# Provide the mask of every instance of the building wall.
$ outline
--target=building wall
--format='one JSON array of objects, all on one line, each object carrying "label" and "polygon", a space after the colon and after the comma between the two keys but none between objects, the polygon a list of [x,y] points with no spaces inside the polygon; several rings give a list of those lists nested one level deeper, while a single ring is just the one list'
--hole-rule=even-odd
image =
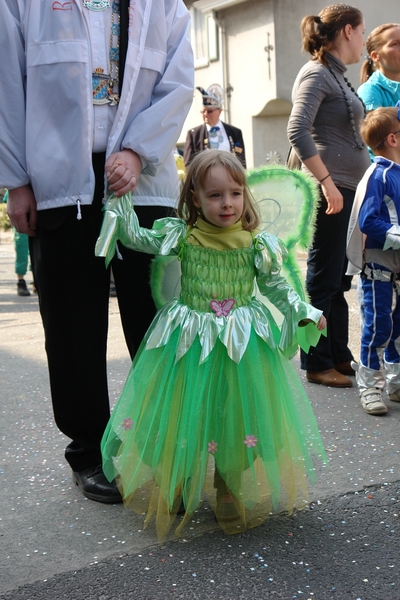
[{"label": "building wall", "polygon": [[272,0],[255,0],[250,3],[243,3],[226,10],[223,17],[227,35],[227,45],[229,82],[233,88],[231,100],[229,107],[229,117],[232,124],[242,129],[245,141],[247,161],[248,166],[257,164],[255,154],[255,148],[260,146],[260,140],[254,140],[254,132],[257,138],[262,134],[257,131],[256,121],[260,124],[266,104],[276,98],[276,76],[274,54],[269,52],[272,61],[268,62],[268,54],[264,49],[268,44],[274,46],[274,25],[273,4]]},{"label": "building wall", "polygon": [[[243,0],[237,4],[217,11],[214,16],[219,25],[220,59],[195,70],[195,84],[205,88],[216,82],[225,88],[229,85],[232,89],[222,114],[222,119],[242,129],[245,142],[248,167],[258,166],[266,163],[271,152],[277,152],[284,162],[288,149],[286,126],[291,107],[291,89],[298,71],[310,57],[301,50],[300,22],[304,15],[318,14],[329,2],[317,0]],[[389,0],[379,3],[374,0],[363,0],[362,9],[365,19],[366,35],[377,25],[387,22],[400,22],[400,5],[398,0]],[[192,108],[184,125],[179,141],[180,146],[184,143],[187,130],[201,123],[201,94],[195,90]],[[359,84],[360,63],[349,67],[347,75],[356,89]],[[195,0],[187,0],[186,4],[188,8],[196,5]],[[265,48],[271,46],[269,53]]]}]

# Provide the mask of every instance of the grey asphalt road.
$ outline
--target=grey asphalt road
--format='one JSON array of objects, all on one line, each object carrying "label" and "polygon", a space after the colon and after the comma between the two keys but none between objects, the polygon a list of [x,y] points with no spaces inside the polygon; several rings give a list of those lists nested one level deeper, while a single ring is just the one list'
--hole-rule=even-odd
[{"label": "grey asphalt road", "polygon": [[[54,426],[37,296],[21,298],[16,294],[12,237],[0,231],[0,412],[0,600],[106,600],[184,598],[205,600],[212,598],[239,600],[252,598],[378,600],[399,600],[399,498],[400,404],[388,402],[389,414],[383,417],[368,416],[362,411],[356,389],[338,390],[304,383],[315,411],[329,460],[328,466],[316,465],[317,483],[311,490],[312,502],[310,507],[291,516],[277,515],[260,527],[236,536],[225,536],[217,527],[210,510],[204,505],[194,516],[182,539],[171,537],[162,545],[157,544],[153,528],[143,530],[141,518],[119,505],[109,506],[86,500],[72,483],[70,470],[64,461],[63,452],[67,441]],[[130,365],[121,330],[116,298],[110,299],[109,378],[112,404],[117,400]],[[353,288],[348,295],[351,312],[351,345],[357,357],[359,340],[358,313]],[[63,294],[62,273],[55,273],[54,283]]]}]

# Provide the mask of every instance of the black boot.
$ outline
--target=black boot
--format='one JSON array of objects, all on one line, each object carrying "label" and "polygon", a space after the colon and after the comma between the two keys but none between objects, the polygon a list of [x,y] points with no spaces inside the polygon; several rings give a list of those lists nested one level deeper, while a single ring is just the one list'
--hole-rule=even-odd
[{"label": "black boot", "polygon": [[26,283],[24,279],[19,279],[17,283],[17,292],[19,296],[30,296],[30,293],[27,287]]}]

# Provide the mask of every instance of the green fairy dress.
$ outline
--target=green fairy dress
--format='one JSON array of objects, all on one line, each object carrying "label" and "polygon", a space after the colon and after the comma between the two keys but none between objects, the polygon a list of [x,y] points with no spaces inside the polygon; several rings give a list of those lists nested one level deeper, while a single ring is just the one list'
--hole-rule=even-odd
[{"label": "green fairy dress", "polygon": [[[319,332],[313,323],[299,328],[298,324],[305,318],[317,323],[322,312],[303,302],[279,274],[285,250],[278,239],[267,233],[252,234],[243,230],[240,222],[223,230],[199,219],[192,232],[180,218],[166,218],[155,222],[152,230],[140,228],[129,197],[108,200],[102,231],[96,247],[96,254],[111,259],[117,240],[135,250],[164,255],[179,253],[182,271],[180,296],[172,299],[157,313],[135,357],[123,391],[110,419],[102,441],[103,469],[109,479],[117,478],[125,503],[140,513],[146,513],[146,524],[155,516],[158,538],[164,538],[179,508],[185,512],[176,533],[179,533],[204,498],[211,505],[220,524],[227,533],[234,533],[259,524],[272,512],[304,507],[308,501],[308,481],[314,477],[313,457],[326,459],[313,412],[297,372],[286,356],[294,354],[299,341],[306,350],[318,340]],[[261,292],[284,316],[283,324],[278,328],[269,310],[255,295],[255,282]]]}]

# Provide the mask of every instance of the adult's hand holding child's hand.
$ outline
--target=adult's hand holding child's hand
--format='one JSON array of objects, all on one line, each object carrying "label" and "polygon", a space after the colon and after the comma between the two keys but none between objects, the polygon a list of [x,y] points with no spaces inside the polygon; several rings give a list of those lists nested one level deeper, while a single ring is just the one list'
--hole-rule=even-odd
[{"label": "adult's hand holding child's hand", "polygon": [[134,192],[137,185],[142,168],[142,162],[138,154],[128,148],[121,151],[110,155],[105,165],[105,171],[109,186],[109,190],[117,197],[121,196],[129,192]]}]

